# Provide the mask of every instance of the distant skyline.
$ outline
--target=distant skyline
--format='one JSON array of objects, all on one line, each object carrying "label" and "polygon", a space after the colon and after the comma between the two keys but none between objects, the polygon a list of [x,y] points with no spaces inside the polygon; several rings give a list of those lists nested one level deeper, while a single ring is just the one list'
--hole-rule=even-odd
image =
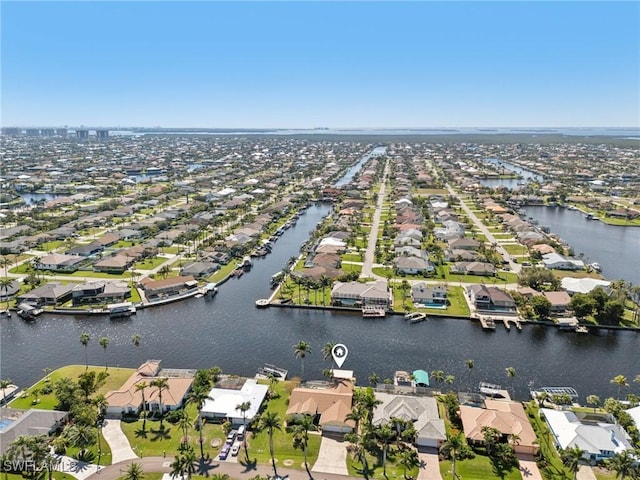
[{"label": "distant skyline", "polygon": [[280,128],[595,127],[640,127],[640,2],[614,2],[337,2],[184,2],[156,1],[128,2],[21,2],[4,0],[0,3],[1,25],[1,126],[161,126],[165,128]]}]

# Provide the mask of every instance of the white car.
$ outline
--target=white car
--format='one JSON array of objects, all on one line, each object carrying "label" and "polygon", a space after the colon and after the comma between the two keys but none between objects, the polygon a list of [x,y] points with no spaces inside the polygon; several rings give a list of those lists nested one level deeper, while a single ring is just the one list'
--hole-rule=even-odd
[{"label": "white car", "polygon": [[235,457],[236,456],[238,455],[240,449],[240,445],[238,444],[237,444],[233,446],[231,450],[231,455]]}]

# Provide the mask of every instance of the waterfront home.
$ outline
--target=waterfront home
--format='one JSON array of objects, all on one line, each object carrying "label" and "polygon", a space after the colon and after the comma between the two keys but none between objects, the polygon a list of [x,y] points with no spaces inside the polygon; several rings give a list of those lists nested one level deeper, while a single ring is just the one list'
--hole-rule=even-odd
[{"label": "waterfront home", "polygon": [[[110,418],[118,418],[128,414],[139,414],[143,407],[143,395],[142,390],[138,389],[137,385],[142,384],[146,385],[144,396],[147,411],[154,412],[175,410],[183,406],[187,395],[191,389],[195,370],[176,369],[166,370],[161,370],[161,360],[148,360],[137,369],[124,383],[118,390],[108,392],[105,397],[107,403],[106,416]],[[167,387],[162,390],[162,404],[160,404],[160,393],[157,387],[153,386],[152,382],[161,378],[167,379]]]},{"label": "waterfront home", "polygon": [[96,255],[104,250],[104,246],[100,242],[94,241],[90,243],[85,245],[80,245],[70,249],[65,252],[68,255],[73,255],[85,257],[95,256]]},{"label": "waterfront home", "polygon": [[372,424],[378,426],[393,423],[392,419],[397,418],[407,421],[411,421],[416,431],[415,443],[419,446],[439,448],[446,439],[445,422],[439,417],[437,403],[434,397],[427,396],[397,395],[380,392],[375,392],[375,399],[382,402],[376,406],[373,413]]},{"label": "waterfront home", "polygon": [[569,294],[565,291],[554,291],[552,292],[543,292],[544,297],[549,301],[551,305],[550,309],[552,313],[557,314],[561,314],[565,312],[569,309],[569,305],[571,298]]},{"label": "waterfront home", "polygon": [[251,423],[260,410],[269,389],[268,385],[262,384],[258,384],[256,379],[241,379],[227,378],[220,381],[216,385],[209,393],[208,397],[199,413],[202,418],[215,419],[222,421],[227,420],[236,425],[243,423],[243,413],[236,407],[246,402],[250,402],[250,408],[244,414],[247,423]]},{"label": "waterfront home", "polygon": [[377,305],[387,307],[392,303],[392,296],[386,281],[382,280],[366,283],[354,282],[336,282],[332,289],[331,294],[332,304],[339,306],[351,306],[358,307],[368,305]]},{"label": "waterfront home", "polygon": [[478,284],[465,287],[470,301],[478,311],[482,311],[499,312],[505,314],[513,314],[517,312],[516,306],[515,302],[508,292],[496,287]]},{"label": "waterfront home", "polygon": [[517,402],[485,398],[483,407],[479,407],[467,405],[461,405],[459,411],[465,436],[470,444],[483,445],[484,441],[483,427],[496,428],[502,435],[501,441],[507,442],[512,436],[518,436],[518,441],[513,443],[513,447],[516,453],[535,455],[538,451],[537,438],[521,403]]},{"label": "waterfront home", "polygon": [[584,269],[585,265],[583,261],[563,256],[557,253],[542,254],[542,261],[546,268],[550,269],[567,270],[580,270]]},{"label": "waterfront home", "polygon": [[56,253],[45,256],[40,261],[40,262],[34,265],[37,270],[50,270],[56,272],[75,272],[86,259],[75,255],[70,255]]},{"label": "waterfront home", "polygon": [[425,305],[447,305],[447,290],[446,285],[442,284],[436,285],[428,285],[424,282],[415,283],[411,288],[411,295],[413,303]]},{"label": "waterfront home", "polygon": [[189,264],[183,267],[180,271],[180,276],[191,276],[199,278],[208,276],[220,269],[220,265],[216,263],[212,262],[204,261],[198,261]]},{"label": "waterfront home", "polygon": [[319,417],[318,425],[322,428],[323,432],[347,433],[352,431],[355,425],[353,421],[347,419],[352,407],[353,391],[353,383],[345,379],[334,379],[330,382],[325,384],[314,383],[313,388],[299,387],[292,390],[286,413],[287,417],[295,417],[306,414]]},{"label": "waterfront home", "polygon": [[599,462],[611,458],[614,454],[632,449],[628,435],[620,425],[616,423],[614,418],[609,414],[586,412],[561,411],[543,408],[540,411],[540,416],[546,421],[553,435],[555,444],[558,449],[564,449],[577,447],[584,451],[583,457],[585,460]]},{"label": "waterfront home", "polygon": [[197,283],[193,276],[185,276],[183,277],[175,277],[159,280],[153,280],[147,277],[142,279],[139,284],[145,292],[148,299],[153,299],[164,298],[184,293],[197,287]]},{"label": "waterfront home", "polygon": [[119,303],[123,302],[131,296],[131,289],[128,283],[123,281],[107,282],[109,281],[93,281],[74,285],[72,292],[72,303],[74,306],[88,304],[98,304]]},{"label": "waterfront home", "polygon": [[610,286],[611,282],[592,278],[583,278],[563,277],[561,280],[561,287],[571,295],[575,293],[588,293],[598,287],[602,287],[606,289]]},{"label": "waterfront home", "polygon": [[72,298],[73,284],[64,284],[57,282],[49,282],[47,283],[27,292],[21,294],[17,296],[18,302],[24,302],[30,304],[39,306],[48,305],[55,305],[67,302]]},{"label": "waterfront home", "polygon": [[51,435],[62,428],[68,416],[68,412],[61,411],[33,409],[25,410],[21,410],[9,408],[2,408],[2,428],[0,428],[0,455],[4,455],[12,442],[23,436]]}]

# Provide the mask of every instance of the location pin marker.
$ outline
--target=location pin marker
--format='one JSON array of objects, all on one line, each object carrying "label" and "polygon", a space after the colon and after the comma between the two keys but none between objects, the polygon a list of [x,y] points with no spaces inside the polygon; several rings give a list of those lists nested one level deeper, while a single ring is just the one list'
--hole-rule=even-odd
[{"label": "location pin marker", "polygon": [[336,344],[331,351],[333,359],[339,368],[341,368],[348,355],[348,351],[347,347],[343,344]]}]

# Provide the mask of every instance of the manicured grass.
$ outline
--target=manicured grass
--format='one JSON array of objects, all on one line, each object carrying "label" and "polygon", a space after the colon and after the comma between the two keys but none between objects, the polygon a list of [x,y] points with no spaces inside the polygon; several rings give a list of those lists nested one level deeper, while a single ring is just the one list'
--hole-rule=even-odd
[{"label": "manicured grass", "polygon": [[449,265],[438,267],[440,275],[436,278],[441,279],[444,272],[444,280],[448,282],[479,283],[493,284],[516,283],[518,279],[518,275],[510,272],[499,272],[497,276],[492,277],[484,276],[451,274]]},{"label": "manicured grass", "polygon": [[555,478],[570,479],[574,477],[563,465],[560,457],[555,447],[553,437],[545,421],[542,420],[539,415],[539,408],[535,402],[530,402],[525,406],[526,412],[538,439],[538,444],[540,448],[540,453],[546,462],[546,466],[540,469],[544,478]]},{"label": "manicured grass", "polygon": [[[508,472],[504,477],[500,477],[494,473],[490,459],[486,456],[476,454],[476,458],[456,462],[456,473],[465,480],[489,480],[493,479],[502,480],[521,480],[522,476],[519,470],[515,468]],[[440,471],[443,479],[451,479],[451,461],[440,461]]]},{"label": "manicured grass", "polygon": [[[85,372],[85,365],[69,365],[61,368],[50,373],[48,377],[42,379],[34,385],[23,391],[27,392],[27,396],[14,399],[9,405],[11,408],[24,409],[34,408],[54,410],[57,404],[57,400],[53,393],[46,395],[41,394],[38,396],[39,402],[33,405],[34,398],[30,393],[34,387],[41,391],[48,383],[55,383],[59,378],[68,377],[75,381],[81,373]],[[108,369],[109,376],[103,386],[98,390],[97,394],[105,394],[109,391],[117,389],[127,380],[135,369],[112,367]],[[104,367],[94,366],[89,366],[89,371],[104,371]],[[78,343],[78,355],[84,355],[82,344]]]},{"label": "manicured grass", "polygon": [[[280,396],[269,401],[265,410],[276,413],[281,418],[282,430],[274,430],[274,455],[277,461],[275,466],[282,466],[286,465],[290,468],[304,469],[304,459],[303,450],[293,448],[293,436],[286,432],[285,425],[286,410],[288,405],[289,391],[295,386],[296,382],[278,382],[276,389]],[[271,464],[271,459],[269,448],[269,436],[267,430],[249,436],[249,457],[256,460],[262,464]],[[307,455],[307,460],[311,468],[317,459],[321,441],[320,435],[310,434]]]},{"label": "manicured grass", "polygon": [[443,195],[447,197],[449,196],[449,194],[448,190],[444,189],[430,188],[420,188],[416,190],[416,195],[420,196],[437,195]]},{"label": "manicured grass", "polygon": [[161,265],[167,261],[167,259],[162,257],[157,257],[153,258],[148,258],[143,261],[134,263],[134,269],[147,270],[151,270]]},{"label": "manicured grass", "polygon": [[54,250],[60,247],[65,244],[65,240],[55,240],[57,241],[45,242],[43,243],[38,246],[38,249],[43,250],[49,252]]},{"label": "manicured grass", "polygon": [[617,476],[615,472],[615,471],[606,470],[608,469],[601,467],[592,467],[592,471],[593,471],[597,480],[617,480]]},{"label": "manicured grass", "polygon": [[[163,429],[160,429],[160,420],[152,419],[147,419],[145,431],[142,431],[143,421],[139,420],[131,422],[125,421],[121,423],[122,429],[130,443],[133,450],[140,456],[154,456],[173,455],[177,454],[183,435],[182,429],[177,425],[164,421]],[[213,457],[218,454],[220,448],[224,443],[226,437],[221,424],[205,423],[203,427],[203,438],[204,452]],[[189,443],[199,457],[200,453],[199,432],[194,428],[190,428],[187,432]],[[194,405],[190,405],[185,408],[188,415],[195,422],[197,419],[197,410]],[[213,446],[216,439],[219,446]]]},{"label": "manicured grass", "polygon": [[131,275],[128,271],[121,274],[113,274],[101,272],[95,272],[91,270],[79,270],[70,274],[55,273],[56,276],[62,275],[66,275],[70,277],[89,277],[93,278],[114,279],[129,279]]},{"label": "manicured grass", "polygon": [[228,264],[224,265],[216,272],[210,277],[209,276],[210,281],[215,282],[219,282],[230,275],[232,271],[236,270],[236,261],[232,259]]},{"label": "manicured grass", "polygon": [[[395,478],[402,479],[404,472],[404,467],[396,463],[398,449],[394,446],[390,444],[387,454],[387,462],[386,467],[387,477],[391,479]],[[380,449],[375,456],[367,452],[367,459],[369,470],[368,478],[373,478],[384,479],[382,463],[382,452]],[[363,477],[362,464],[354,459],[352,455],[347,453],[347,468],[350,476],[359,477]],[[419,471],[419,466],[406,471],[407,478],[416,478]]]},{"label": "manicured grass", "polygon": [[603,279],[602,275],[594,271],[588,272],[584,270],[575,271],[561,270],[552,270],[553,274],[560,279],[564,277],[581,278],[587,278]]},{"label": "manicured grass", "polygon": [[[108,444],[100,432],[100,450],[101,452],[99,464],[104,466],[112,464],[112,454]],[[98,447],[97,442],[86,449],[85,456],[86,461],[93,463],[98,463]],[[73,447],[66,448],[65,456],[66,455],[72,458],[79,459],[80,449]]]},{"label": "manicured grass", "polygon": [[[460,316],[469,316],[470,312],[468,305],[464,297],[464,288],[453,286],[447,286],[447,296],[449,303],[448,309],[442,311],[449,315]],[[442,310],[426,310],[434,313],[439,314]]]},{"label": "manicured grass", "polygon": [[343,254],[341,257],[342,261],[358,262],[362,262],[363,260],[362,255],[358,253],[346,253],[348,254]]},{"label": "manicured grass", "polygon": [[524,255],[528,254],[528,250],[525,246],[517,244],[503,244],[501,245],[509,254],[514,255]]},{"label": "manicured grass", "polygon": [[168,247],[161,247],[161,252],[166,254],[177,255],[179,252],[179,247],[175,246],[172,246]]}]

